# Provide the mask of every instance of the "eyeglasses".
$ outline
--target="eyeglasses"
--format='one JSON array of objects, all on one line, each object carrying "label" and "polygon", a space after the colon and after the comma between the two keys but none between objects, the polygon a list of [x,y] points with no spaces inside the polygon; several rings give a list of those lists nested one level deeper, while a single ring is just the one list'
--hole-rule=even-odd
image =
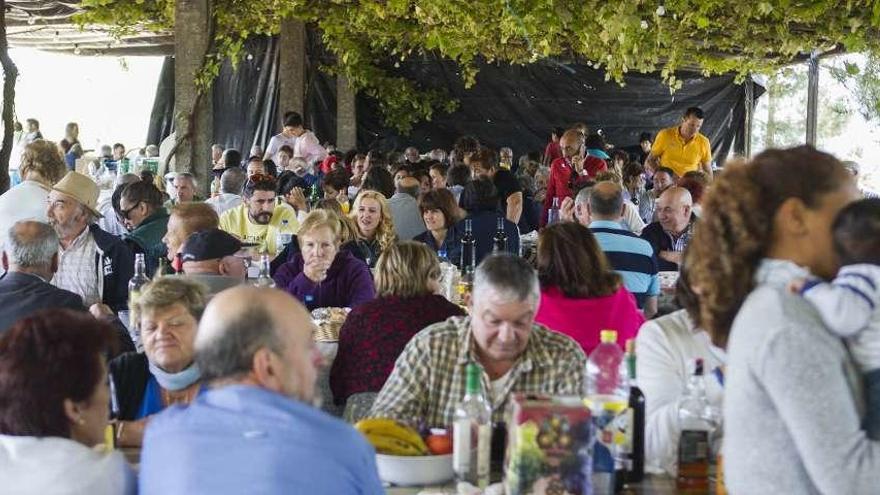
[{"label": "eyeglasses", "polygon": [[120,217],[124,220],[130,220],[130,215],[133,210],[139,207],[142,202],[143,201],[139,201],[129,209],[121,209],[121,206],[119,211]]}]

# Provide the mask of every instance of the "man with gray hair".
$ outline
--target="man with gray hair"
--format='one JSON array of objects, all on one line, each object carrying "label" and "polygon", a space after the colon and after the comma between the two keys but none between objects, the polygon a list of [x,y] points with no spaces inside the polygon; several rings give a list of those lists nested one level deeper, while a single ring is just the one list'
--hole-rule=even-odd
[{"label": "man with gray hair", "polygon": [[312,337],[314,325],[309,314],[299,302],[283,291],[242,286],[221,292],[208,305],[201,319],[195,341],[196,362],[207,387],[189,406],[169,408],[152,418],[145,434],[140,469],[140,492],[146,494],[185,493],[196,487],[203,493],[341,493],[384,494],[376,469],[374,451],[353,427],[311,406],[315,396],[316,369],[321,359]]},{"label": "man with gray hair", "polygon": [[650,224],[643,230],[641,237],[651,243],[654,253],[657,258],[660,271],[678,271],[682,258],[683,253],[693,236],[693,231],[697,218],[692,212],[693,204],[689,190],[674,186],[665,190],[657,200],[655,211],[658,220]]},{"label": "man with gray hair", "polygon": [[0,334],[19,320],[41,309],[57,309],[64,308],[82,311],[86,310],[80,296],[69,291],[55,287],[49,283],[58,267],[59,240],[51,225],[35,221],[18,221],[8,230],[8,237],[2,256],[2,264],[7,273],[0,281],[0,307],[4,308],[0,313]]},{"label": "man with gray hair", "polygon": [[534,321],[540,297],[538,277],[534,269],[522,258],[506,254],[486,257],[476,270],[469,317],[457,317],[429,326],[416,335],[407,345],[377,398],[371,412],[371,416],[390,417],[414,425],[438,426],[452,424],[455,408],[465,393],[466,365],[472,361],[480,367],[485,393],[492,406],[493,422],[503,421],[506,407],[513,393],[551,395],[579,395],[583,393],[586,357],[580,346],[569,337],[552,331]]},{"label": "man with gray hair", "polygon": [[171,182],[171,199],[165,203],[166,209],[179,203],[197,201],[199,200],[196,195],[197,185],[194,175],[190,173],[185,172],[175,174]]},{"label": "man with gray hair", "polygon": [[419,209],[417,200],[419,193],[420,185],[419,180],[413,177],[405,177],[396,182],[396,192],[388,201],[388,205],[391,212],[395,232],[399,240],[410,240],[426,231],[425,224]]},{"label": "man with gray hair", "polygon": [[48,197],[47,212],[49,223],[55,229],[60,245],[58,268],[52,281],[55,286],[78,294],[87,306],[101,302],[116,312],[127,309],[128,292],[127,285],[133,274],[133,254],[121,239],[102,230],[94,221],[101,216],[96,209],[99,192],[96,184],[88,176],[72,171],[54,186]]},{"label": "man with gray hair", "polygon": [[242,202],[242,192],[247,179],[246,173],[240,168],[227,168],[220,177],[220,191],[218,195],[205,201],[220,215],[226,211],[239,206]]},{"label": "man with gray hair", "polygon": [[[560,216],[563,221],[575,221],[588,228],[592,220],[589,205],[593,185],[588,185],[580,189],[574,199],[568,198],[563,199],[560,208]],[[622,215],[619,222],[624,228],[636,234],[640,234],[644,228],[645,224],[640,217],[636,206],[625,200],[622,207]]]},{"label": "man with gray hair", "polygon": [[622,226],[622,217],[625,207],[622,188],[615,182],[605,181],[598,183],[593,187],[589,198],[588,211],[591,221],[588,226],[612,267],[621,275],[624,285],[635,297],[638,305],[647,319],[656,315],[660,289],[658,273],[658,263],[651,244]]}]

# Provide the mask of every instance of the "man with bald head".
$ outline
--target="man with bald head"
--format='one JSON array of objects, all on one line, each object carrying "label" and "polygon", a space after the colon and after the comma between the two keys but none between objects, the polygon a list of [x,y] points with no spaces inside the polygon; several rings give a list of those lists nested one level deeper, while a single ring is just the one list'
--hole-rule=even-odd
[{"label": "man with bald head", "polygon": [[140,494],[189,493],[335,493],[384,494],[376,471],[374,451],[352,427],[314,407],[316,371],[321,359],[312,339],[313,325],[309,314],[301,304],[283,291],[243,286],[221,292],[208,305],[201,319],[195,341],[196,360],[208,389],[187,407],[173,406],[153,417],[146,430],[140,468]]},{"label": "man with bald head", "polygon": [[686,189],[678,187],[670,187],[661,194],[655,205],[655,213],[658,220],[646,226],[642,233],[641,237],[650,242],[657,257],[660,271],[677,271],[681,262],[681,254],[687,246],[691,239],[696,218],[692,211],[692,199],[690,194]]},{"label": "man with bald head", "polygon": [[403,240],[410,240],[423,233],[426,229],[417,201],[420,189],[420,183],[417,178],[407,176],[396,182],[396,192],[388,201],[394,226],[398,239]]}]

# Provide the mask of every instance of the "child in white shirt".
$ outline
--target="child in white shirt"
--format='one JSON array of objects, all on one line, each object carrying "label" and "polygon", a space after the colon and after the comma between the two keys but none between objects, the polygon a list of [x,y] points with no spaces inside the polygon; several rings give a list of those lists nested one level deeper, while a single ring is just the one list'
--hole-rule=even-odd
[{"label": "child in white shirt", "polygon": [[868,409],[865,424],[869,437],[875,440],[880,439],[880,199],[864,199],[850,205],[840,212],[832,227],[834,247],[842,266],[835,279],[829,283],[818,280],[807,281],[801,289],[801,293],[818,311],[830,331],[847,339],[850,350],[864,377]]}]

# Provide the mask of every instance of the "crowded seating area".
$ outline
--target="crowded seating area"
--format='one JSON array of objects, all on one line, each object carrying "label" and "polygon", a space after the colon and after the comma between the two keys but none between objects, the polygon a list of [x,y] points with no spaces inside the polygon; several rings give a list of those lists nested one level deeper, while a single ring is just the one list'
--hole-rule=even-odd
[{"label": "crowded seating area", "polygon": [[[247,153],[215,143],[204,171],[174,171],[157,155],[158,169],[130,165],[122,143],[84,169],[75,122],[66,126],[67,147],[28,133],[14,186],[0,196],[0,494],[125,494],[242,493],[403,494],[402,486],[433,489],[424,493],[865,494],[880,491],[880,353],[880,322],[880,201],[861,192],[850,166],[810,146],[770,150],[714,168],[710,140],[700,132],[704,111],[691,106],[666,128],[643,132],[632,146],[613,146],[584,123],[561,122],[544,148],[516,155],[510,147],[485,145],[478,136],[459,136],[450,149],[338,149],[321,141],[296,112],[286,112],[279,132]],[[405,463],[420,458],[433,462],[428,469]],[[435,476],[412,482],[421,468]]]}]

